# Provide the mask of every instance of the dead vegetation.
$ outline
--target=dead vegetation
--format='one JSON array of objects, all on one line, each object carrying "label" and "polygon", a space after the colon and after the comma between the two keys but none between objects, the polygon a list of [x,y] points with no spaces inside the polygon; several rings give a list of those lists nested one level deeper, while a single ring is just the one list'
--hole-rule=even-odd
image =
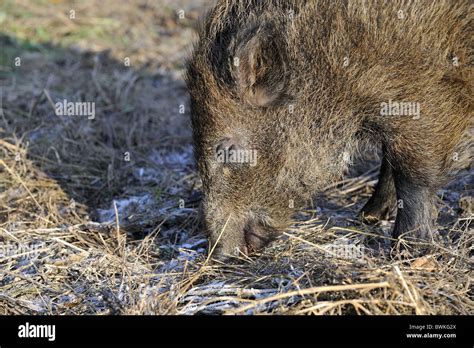
[{"label": "dead vegetation", "polygon": [[[376,163],[359,164],[346,179],[328,188],[313,206],[299,213],[293,226],[276,242],[256,256],[225,264],[214,260],[206,253],[208,245],[198,220],[199,182],[194,168],[188,119],[188,100],[182,77],[183,61],[193,36],[193,27],[198,13],[203,7],[201,2],[165,1],[158,5],[150,1],[122,2],[93,1],[83,2],[56,1],[46,6],[39,1],[6,1],[0,11],[2,24],[0,61],[1,105],[0,112],[0,314],[190,314],[201,313],[252,314],[470,314],[474,312],[472,285],[473,195],[474,171],[465,171],[440,193],[439,234],[424,257],[390,258],[389,221],[373,227],[362,225],[355,217],[376,181]],[[95,117],[54,115],[54,103],[63,100],[95,102]],[[187,16],[181,23],[177,12],[184,9]],[[70,9],[76,9],[76,21],[68,17]],[[21,67],[14,66],[15,57],[21,57]],[[123,64],[126,57],[130,58],[131,66]]]}]

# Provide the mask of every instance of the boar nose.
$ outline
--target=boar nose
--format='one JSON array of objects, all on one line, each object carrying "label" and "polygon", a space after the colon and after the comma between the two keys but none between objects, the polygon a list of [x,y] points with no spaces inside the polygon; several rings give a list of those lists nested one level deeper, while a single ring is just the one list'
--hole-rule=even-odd
[{"label": "boar nose", "polygon": [[246,256],[250,255],[249,254],[249,250],[246,244],[245,244],[243,245],[239,248],[239,251]]},{"label": "boar nose", "polygon": [[264,227],[255,221],[250,221],[244,229],[244,233],[245,247],[247,254],[256,251],[261,248],[268,243],[268,237]]},{"label": "boar nose", "polygon": [[246,244],[247,243],[244,243],[238,246],[234,246],[231,248],[227,248],[226,246],[222,246],[222,245],[218,247],[217,248],[212,255],[214,259],[216,259],[222,261],[227,261],[229,258],[243,256],[241,255],[247,256],[250,254],[249,249]]}]

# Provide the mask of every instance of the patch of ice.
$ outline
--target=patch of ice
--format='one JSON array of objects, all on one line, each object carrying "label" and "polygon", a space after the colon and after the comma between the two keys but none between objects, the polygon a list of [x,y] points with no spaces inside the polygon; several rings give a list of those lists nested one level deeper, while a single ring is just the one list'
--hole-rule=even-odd
[{"label": "patch of ice", "polygon": [[150,157],[150,161],[151,160],[158,165],[169,166],[173,166],[184,167],[192,163],[192,145],[188,145],[181,148],[181,151],[165,151],[163,150],[154,152]]},{"label": "patch of ice", "polygon": [[149,168],[146,168],[140,167],[136,169],[135,169],[133,173],[135,177],[139,180],[144,181],[153,181],[157,179],[158,175],[157,171],[153,169]]},{"label": "patch of ice", "polygon": [[[162,148],[154,150],[148,157],[149,161],[155,164],[155,168],[145,167],[140,167],[135,169],[133,173],[136,178],[141,181],[157,181],[163,174],[161,168],[165,169],[169,172],[173,172],[181,175],[185,172],[188,171],[193,162],[193,149],[191,145],[188,145],[172,150]],[[180,192],[180,187],[174,187],[170,189],[171,194],[176,194]]]},{"label": "patch of ice", "polygon": [[147,205],[152,203],[152,199],[149,194],[146,194],[141,196],[132,196],[127,198],[119,199],[113,201],[110,209],[98,209],[97,212],[99,215],[99,222],[104,223],[110,223],[115,221],[116,217],[114,202],[118,213],[120,218],[122,219],[126,213],[127,209],[131,207],[143,207]]},{"label": "patch of ice", "polygon": [[207,243],[207,240],[205,239],[199,239],[194,241],[186,243],[180,245],[181,248],[189,249],[193,249],[197,247]]}]

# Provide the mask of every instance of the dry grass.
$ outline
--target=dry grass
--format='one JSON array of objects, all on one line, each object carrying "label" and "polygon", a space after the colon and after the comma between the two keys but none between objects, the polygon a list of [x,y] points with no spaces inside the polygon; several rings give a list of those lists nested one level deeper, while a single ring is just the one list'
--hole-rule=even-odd
[{"label": "dry grass", "polygon": [[[0,314],[184,314],[207,313],[245,314],[472,314],[474,307],[472,287],[473,191],[474,171],[464,171],[458,179],[440,193],[439,235],[429,244],[426,256],[390,258],[389,221],[372,227],[361,224],[354,215],[367,199],[376,180],[376,164],[370,160],[366,166],[358,165],[345,180],[328,188],[312,207],[299,213],[292,228],[262,253],[223,264],[206,255],[208,245],[198,220],[199,182],[192,161],[187,107],[188,99],[182,78],[183,60],[189,48],[199,7],[199,2],[168,1],[153,5],[146,1],[124,2],[118,5],[102,1],[77,2],[59,1],[52,2],[19,0],[0,8],[2,27],[0,65],[1,100],[0,121]],[[62,100],[95,102],[95,119],[54,115],[54,102]],[[183,22],[175,14],[184,8],[188,17]],[[71,8],[76,9],[76,20],[72,21],[67,16]],[[21,56],[21,67],[14,67],[12,60]],[[131,67],[124,66],[124,57],[130,57]],[[179,113],[180,105],[185,105],[185,114]]]}]

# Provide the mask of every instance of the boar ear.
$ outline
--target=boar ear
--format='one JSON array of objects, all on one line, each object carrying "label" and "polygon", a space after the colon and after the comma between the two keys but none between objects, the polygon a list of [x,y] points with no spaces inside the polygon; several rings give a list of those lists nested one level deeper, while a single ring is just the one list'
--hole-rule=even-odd
[{"label": "boar ear", "polygon": [[253,106],[260,107],[266,107],[284,103],[289,99],[286,91],[288,83],[288,64],[286,54],[286,48],[283,41],[278,39],[279,33],[274,32],[271,28],[259,28],[248,33],[237,46],[232,64],[233,66],[233,73],[239,96],[244,100]]}]

